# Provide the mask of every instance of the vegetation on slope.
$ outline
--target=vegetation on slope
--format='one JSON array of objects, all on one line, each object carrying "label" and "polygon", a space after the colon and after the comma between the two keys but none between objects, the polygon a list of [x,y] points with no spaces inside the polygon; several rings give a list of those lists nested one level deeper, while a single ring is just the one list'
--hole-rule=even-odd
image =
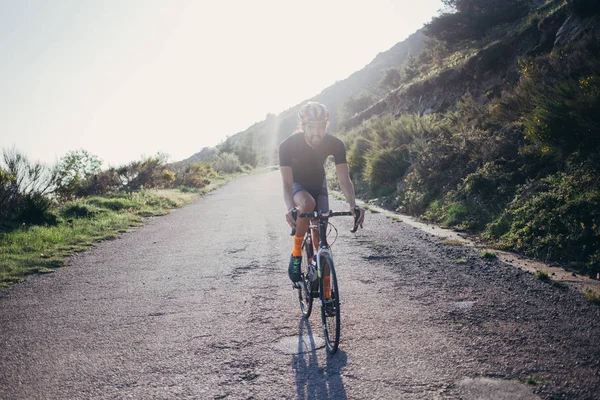
[{"label": "vegetation on slope", "polygon": [[[513,10],[500,18],[494,1],[447,1],[455,11],[436,18],[427,26],[427,47],[418,57],[420,76],[396,80],[398,84],[376,110],[369,109],[341,125],[346,127],[341,134],[349,147],[348,158],[353,176],[362,195],[386,205],[454,228],[477,233],[501,247],[544,259],[567,263],[594,276],[600,271],[600,114],[600,50],[595,3],[590,1],[549,2],[540,7],[530,2],[515,0]],[[554,45],[556,32],[568,17],[581,20],[578,25],[592,28],[562,45]],[[455,89],[454,93],[439,94],[440,87],[447,92]],[[489,17],[493,19],[482,26],[481,20]]]}]

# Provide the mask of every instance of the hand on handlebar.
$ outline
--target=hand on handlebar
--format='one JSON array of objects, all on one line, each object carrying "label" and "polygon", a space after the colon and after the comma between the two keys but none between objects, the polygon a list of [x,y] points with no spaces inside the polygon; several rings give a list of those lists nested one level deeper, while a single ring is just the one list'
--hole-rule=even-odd
[{"label": "hand on handlebar", "polygon": [[297,208],[293,206],[286,214],[286,220],[292,229],[292,231],[291,236],[295,235],[297,214]]},{"label": "hand on handlebar", "polygon": [[365,210],[360,208],[356,206],[351,210],[353,217],[354,215],[355,222],[354,227],[351,232],[354,233],[359,228],[357,227],[363,228],[364,217],[365,215]]}]

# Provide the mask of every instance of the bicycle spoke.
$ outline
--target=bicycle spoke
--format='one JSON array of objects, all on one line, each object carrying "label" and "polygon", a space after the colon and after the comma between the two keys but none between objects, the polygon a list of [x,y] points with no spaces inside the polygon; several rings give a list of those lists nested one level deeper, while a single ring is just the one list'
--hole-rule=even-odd
[{"label": "bicycle spoke", "polygon": [[[321,312],[325,339],[328,352],[332,354],[336,352],[339,346],[340,334],[340,306],[337,279],[331,258],[328,256],[322,258],[322,267],[323,271],[329,270],[329,288],[330,295],[328,299],[325,298],[324,290],[321,291]],[[326,289],[323,287],[325,279],[321,278],[320,280],[322,289]]]},{"label": "bicycle spoke", "polygon": [[312,245],[304,239],[303,248],[303,258],[301,268],[301,273],[302,279],[300,283],[299,294],[299,301],[302,314],[305,318],[309,318],[312,311],[313,298],[311,292],[311,282],[309,276],[309,263],[312,257]]}]

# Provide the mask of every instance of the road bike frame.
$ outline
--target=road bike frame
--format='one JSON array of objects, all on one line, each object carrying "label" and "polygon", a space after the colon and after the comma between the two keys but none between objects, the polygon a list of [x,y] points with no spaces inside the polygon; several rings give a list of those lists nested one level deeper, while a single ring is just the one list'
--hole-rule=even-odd
[{"label": "road bike frame", "polygon": [[[352,212],[316,211],[298,215],[295,209],[292,214],[294,218],[310,218],[311,222],[303,240],[303,245],[306,258],[306,267],[302,267],[302,280],[296,284],[299,296],[301,310],[305,318],[309,318],[312,310],[312,302],[315,295],[315,280],[318,281],[318,295],[321,307],[321,314],[327,350],[331,355],[336,352],[339,344],[340,334],[340,308],[338,284],[333,262],[333,256],[328,243],[326,233],[328,218],[338,216],[351,216]],[[312,259],[315,255],[316,250],[316,272],[317,277],[312,279],[307,275],[311,268]],[[355,233],[358,228],[357,222],[360,215],[360,209],[355,207],[355,224],[351,232]],[[318,227],[319,243],[315,246],[313,231]],[[307,244],[311,249],[310,254],[308,254]],[[314,224],[314,219],[318,219],[318,225]],[[329,297],[325,297],[325,287]],[[294,229],[291,234],[296,234]],[[325,279],[328,275],[330,279]],[[324,286],[327,281],[328,286]],[[326,265],[322,264],[324,260]]]}]

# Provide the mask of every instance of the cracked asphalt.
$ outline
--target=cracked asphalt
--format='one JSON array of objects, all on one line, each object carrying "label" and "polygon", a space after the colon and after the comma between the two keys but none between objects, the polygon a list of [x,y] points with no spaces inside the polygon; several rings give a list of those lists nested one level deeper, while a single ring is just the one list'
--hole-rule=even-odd
[{"label": "cracked asphalt", "polygon": [[[499,399],[600,399],[600,306],[588,303],[573,287],[555,287],[498,260],[483,260],[474,248],[443,245],[442,239],[380,214],[368,213],[364,229],[351,235],[352,218],[331,220],[340,233],[332,248],[340,287],[342,322],[340,350],[332,357],[324,350],[319,312],[314,312],[308,321],[301,318],[297,297],[286,275],[292,241],[284,217],[279,171],[240,178],[165,217],[149,219],[145,225],[72,258],[69,264],[52,274],[32,277],[0,293],[0,399]],[[331,206],[341,211],[346,205],[332,198]]]}]

